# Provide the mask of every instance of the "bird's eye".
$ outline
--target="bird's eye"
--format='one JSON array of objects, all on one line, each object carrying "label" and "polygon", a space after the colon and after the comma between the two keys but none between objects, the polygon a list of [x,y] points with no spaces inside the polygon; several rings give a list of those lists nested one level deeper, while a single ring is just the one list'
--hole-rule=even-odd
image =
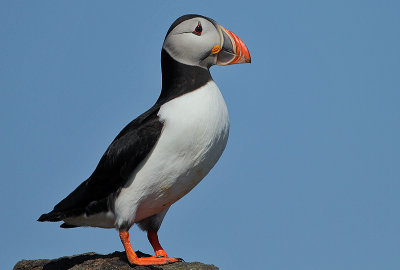
[{"label": "bird's eye", "polygon": [[202,26],[200,22],[198,22],[198,24],[195,29],[192,33],[196,35],[200,36],[202,32]]}]

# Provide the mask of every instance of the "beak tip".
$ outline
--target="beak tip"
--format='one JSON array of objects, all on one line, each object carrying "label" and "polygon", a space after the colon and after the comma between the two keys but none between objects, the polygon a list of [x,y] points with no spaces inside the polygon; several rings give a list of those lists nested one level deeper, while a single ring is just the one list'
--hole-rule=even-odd
[{"label": "beak tip", "polygon": [[250,56],[245,60],[247,60],[246,63],[251,63],[251,57]]},{"label": "beak tip", "polygon": [[251,57],[248,49],[246,45],[243,43],[244,47],[244,58],[246,59],[246,63],[251,63]]},{"label": "beak tip", "polygon": [[[242,59],[241,63],[251,63],[251,57],[248,51],[248,50],[246,51],[242,57]],[[246,48],[247,50],[247,47]]]}]

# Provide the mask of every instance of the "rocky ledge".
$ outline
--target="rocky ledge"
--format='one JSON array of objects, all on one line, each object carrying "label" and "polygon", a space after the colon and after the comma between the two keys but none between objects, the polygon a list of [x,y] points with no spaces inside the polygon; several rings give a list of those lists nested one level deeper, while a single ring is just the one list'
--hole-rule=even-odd
[{"label": "rocky ledge", "polygon": [[[14,266],[13,270],[89,270],[133,270],[131,269],[140,270],[218,270],[218,267],[197,262],[178,262],[166,265],[158,266],[129,266],[126,256],[124,252],[116,252],[106,255],[97,254],[92,252],[68,257],[63,257],[51,260],[46,259],[32,260],[21,260]],[[150,256],[139,251],[137,253],[139,257]]]}]

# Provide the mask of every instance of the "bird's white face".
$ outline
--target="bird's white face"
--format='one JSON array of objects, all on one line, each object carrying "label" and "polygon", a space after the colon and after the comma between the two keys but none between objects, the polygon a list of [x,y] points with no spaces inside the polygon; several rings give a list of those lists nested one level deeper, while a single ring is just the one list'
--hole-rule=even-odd
[{"label": "bird's white face", "polygon": [[250,62],[250,56],[247,48],[243,42],[234,34],[211,20],[201,17],[195,17],[183,21],[176,25],[169,33],[166,37],[164,42],[163,47],[169,54],[173,58],[177,61],[187,65],[198,66],[206,68],[216,64],[221,65],[225,65],[239,63],[246,63]]},{"label": "bird's white face", "polygon": [[210,66],[216,63],[216,55],[211,53],[212,48],[217,45],[220,45],[220,35],[218,29],[209,21],[203,18],[199,17],[184,21],[176,26],[167,36],[164,42],[163,48],[177,61],[188,65],[205,66]]}]

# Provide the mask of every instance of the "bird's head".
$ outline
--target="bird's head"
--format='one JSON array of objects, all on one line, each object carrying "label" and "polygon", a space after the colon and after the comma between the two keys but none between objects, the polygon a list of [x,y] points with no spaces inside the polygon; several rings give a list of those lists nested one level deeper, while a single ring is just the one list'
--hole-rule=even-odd
[{"label": "bird's head", "polygon": [[199,66],[204,68],[208,68],[213,65],[228,65],[242,63],[250,63],[251,59],[248,48],[240,38],[211,19],[200,15],[194,15],[185,15],[179,18],[172,24],[167,33],[164,41],[163,48],[172,58],[181,63],[193,66]]}]

